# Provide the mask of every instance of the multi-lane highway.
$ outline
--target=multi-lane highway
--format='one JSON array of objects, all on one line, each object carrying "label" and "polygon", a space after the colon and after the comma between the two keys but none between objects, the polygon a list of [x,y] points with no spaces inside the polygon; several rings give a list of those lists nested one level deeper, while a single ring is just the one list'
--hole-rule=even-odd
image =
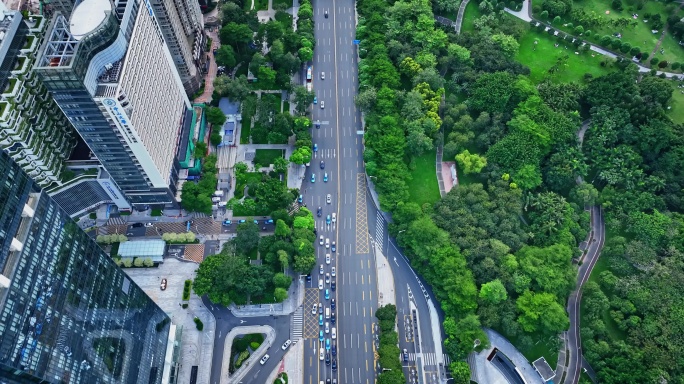
[{"label": "multi-lane highway", "polygon": [[[374,311],[377,305],[377,291],[374,260],[372,256],[367,214],[370,202],[366,198],[366,187],[362,153],[361,119],[354,103],[357,86],[357,60],[356,47],[353,43],[355,32],[354,0],[340,0],[333,2],[313,0],[316,46],[312,66],[313,88],[317,97],[317,104],[312,105],[312,118],[321,124],[313,129],[313,140],[318,149],[306,173],[303,189],[304,201],[314,213],[321,207],[321,216],[316,219],[317,235],[336,242],[336,252],[316,242],[318,262],[305,293],[303,334],[304,340],[304,384],[317,384],[321,381],[326,382],[372,384],[375,379],[373,337]],[[332,291],[332,283],[326,283],[326,274],[331,273],[334,266],[337,274],[330,279],[336,282],[336,290]],[[312,313],[312,305],[323,306],[323,326],[319,325],[319,311]],[[337,304],[331,312],[331,318],[327,318],[325,308],[331,308],[333,298]],[[330,264],[326,264],[326,253],[331,255]],[[319,279],[323,279],[323,289],[318,289]],[[324,359],[320,360],[320,348],[324,350]],[[329,351],[325,347],[329,338],[331,347]],[[332,222],[332,213],[336,213],[336,222]],[[323,275],[319,274],[319,266],[323,265]],[[336,339],[332,338],[333,326],[336,332]],[[327,289],[331,299],[324,298]],[[329,193],[331,201],[328,205],[326,200]],[[331,224],[325,219],[331,214]],[[310,177],[315,173],[315,183]],[[330,333],[325,333],[326,323]],[[332,312],[336,320],[333,325]],[[323,330],[323,341],[319,336]]]}]

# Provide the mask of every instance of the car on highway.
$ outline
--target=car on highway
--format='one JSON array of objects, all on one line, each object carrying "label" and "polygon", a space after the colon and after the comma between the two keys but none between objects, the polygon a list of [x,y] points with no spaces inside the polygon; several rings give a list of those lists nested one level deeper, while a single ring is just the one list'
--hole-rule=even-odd
[{"label": "car on highway", "polygon": [[333,356],[336,356],[337,354],[337,350],[336,343],[333,342],[332,345],[331,351]]},{"label": "car on highway", "polygon": [[321,245],[321,247],[324,243],[324,236],[322,235],[320,235],[319,240],[319,245]]},{"label": "car on highway", "polygon": [[322,362],[324,359],[325,351],[324,353],[324,348],[320,348],[319,357]]},{"label": "car on highway", "polygon": [[224,226],[230,226],[232,223],[232,221],[230,220],[224,220],[222,224]]},{"label": "car on highway", "polygon": [[334,297],[331,301],[331,309],[334,310],[335,310],[336,306],[336,301]]},{"label": "car on highway", "polygon": [[319,290],[323,290],[324,285],[323,284],[323,279],[319,279],[319,281],[318,286]]},{"label": "car on highway", "polygon": [[316,152],[318,151],[318,147],[316,143],[314,143],[313,147],[313,151]]},{"label": "car on highway", "polygon": [[333,359],[332,362],[332,370],[335,371],[337,370],[337,364],[336,359]]},{"label": "car on highway", "polygon": [[336,282],[337,281],[333,280],[331,282],[331,287],[332,291],[335,291],[336,289]]},{"label": "car on highway", "polygon": [[330,354],[328,353],[325,354],[325,359],[326,365],[330,365]]},{"label": "car on highway", "polygon": [[281,346],[282,350],[286,350],[291,344],[293,342],[289,339]]},{"label": "car on highway", "polygon": [[325,80],[325,72],[321,72],[321,80]]},{"label": "car on highway", "polygon": [[332,214],[332,222],[335,223],[336,223],[336,214],[334,211]]},{"label": "car on highway", "polygon": [[320,169],[325,169],[325,162],[322,160],[321,159],[320,165]]},{"label": "car on highway", "polygon": [[331,262],[331,256],[330,254],[326,254],[325,259],[326,264],[330,264]]},{"label": "car on highway", "polygon": [[330,339],[328,338],[326,338],[325,342],[325,346],[326,350],[330,350],[331,346]]},{"label": "car on highway", "polygon": [[326,199],[327,204],[331,204],[331,194],[327,194]]},{"label": "car on highway", "polygon": [[330,243],[329,238],[326,238],[325,241],[325,247],[328,248],[330,247]]},{"label": "car on highway", "polygon": [[333,266],[332,268],[331,275],[333,277],[337,276],[336,275],[336,267]]},{"label": "car on highway", "polygon": [[267,354],[265,355],[261,358],[260,363],[262,365],[264,365],[269,358],[270,356]]},{"label": "car on highway", "polygon": [[321,315],[319,315],[319,326],[323,326],[323,316]]},{"label": "car on highway", "polygon": [[322,208],[320,207],[318,207],[317,212],[317,216],[320,217],[322,216]]},{"label": "car on highway", "polygon": [[328,175],[326,171],[324,174],[323,181],[326,182],[328,181]]},{"label": "car on highway", "polygon": [[325,104],[324,101],[321,101],[321,105],[320,103],[321,109],[324,109]]},{"label": "car on highway", "polygon": [[403,360],[404,362],[408,362],[409,358],[409,357],[407,349],[403,349]]},{"label": "car on highway", "polygon": [[325,283],[328,284],[330,283],[330,274],[328,273],[326,273],[325,278]]},{"label": "car on highway", "polygon": [[323,275],[324,273],[324,269],[323,264],[321,264],[319,270],[319,274]]},{"label": "car on highway", "polygon": [[326,289],[325,292],[325,299],[328,300],[330,299],[330,294],[328,289]]},{"label": "car on highway", "polygon": [[314,97],[313,102],[315,104],[319,103],[318,102],[317,97]]},{"label": "car on highway", "polygon": [[327,321],[325,324],[325,332],[326,334],[330,333],[330,329],[329,324]]},{"label": "car on highway", "polygon": [[323,314],[323,308],[324,308],[322,304],[323,303],[320,303],[318,304],[319,308],[319,314]]},{"label": "car on highway", "polygon": [[316,177],[315,173],[314,175],[313,173],[311,176],[311,182],[314,183],[315,183]]},{"label": "car on highway", "polygon": [[298,199],[298,203],[300,203],[300,205],[303,201],[303,196],[301,195],[299,195]]},{"label": "car on highway", "polygon": [[328,13],[327,9],[324,13],[324,17],[327,18],[328,18]]},{"label": "car on highway", "polygon": [[318,305],[314,303],[312,306],[312,313],[314,316],[317,312]]},{"label": "car on highway", "polygon": [[331,336],[334,341],[336,338],[336,329],[334,326],[332,329]]},{"label": "car on highway", "polygon": [[330,319],[332,324],[335,324],[336,323],[336,319],[335,314],[334,312],[331,313],[331,317]]},{"label": "car on highway", "polygon": [[312,278],[310,273],[306,275],[306,280],[307,282],[311,282]]},{"label": "car on highway", "polygon": [[331,217],[332,216],[328,215],[326,217],[326,224],[329,225],[331,224]]},{"label": "car on highway", "polygon": [[336,243],[334,240],[331,245],[331,248],[332,252],[336,252]]}]

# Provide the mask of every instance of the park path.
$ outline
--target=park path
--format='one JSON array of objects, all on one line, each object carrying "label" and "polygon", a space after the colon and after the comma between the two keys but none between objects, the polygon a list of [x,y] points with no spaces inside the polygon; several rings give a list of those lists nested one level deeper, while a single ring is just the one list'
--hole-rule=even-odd
[{"label": "park path", "polygon": [[[661,44],[667,33],[669,25],[665,23],[662,33],[654,48],[649,57],[654,57],[654,56],[660,47]],[[675,15],[684,5],[684,3],[680,3],[679,7],[674,12]]]}]

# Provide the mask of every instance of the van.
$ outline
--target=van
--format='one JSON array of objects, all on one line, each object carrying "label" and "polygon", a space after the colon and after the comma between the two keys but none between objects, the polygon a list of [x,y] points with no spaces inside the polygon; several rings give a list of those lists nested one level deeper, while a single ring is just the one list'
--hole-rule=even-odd
[{"label": "van", "polygon": [[213,195],[219,197],[224,196],[224,191],[222,190],[218,190],[216,191],[215,191]]},{"label": "van", "polygon": [[227,203],[228,202],[219,202],[218,205],[218,207],[226,207]]},{"label": "van", "polygon": [[330,308],[328,307],[326,308],[325,309],[325,318],[328,319],[330,318]]},{"label": "van", "polygon": [[221,198],[219,197],[212,197],[212,202],[217,203],[221,201]]}]

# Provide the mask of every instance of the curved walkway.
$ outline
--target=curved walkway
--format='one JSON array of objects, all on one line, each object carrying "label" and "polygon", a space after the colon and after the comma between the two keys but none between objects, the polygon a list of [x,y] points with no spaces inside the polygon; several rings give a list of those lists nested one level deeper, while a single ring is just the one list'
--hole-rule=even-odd
[{"label": "curved walkway", "polygon": [[[221,374],[220,383],[239,383],[247,374],[250,370],[249,367],[254,365],[264,356],[264,352],[271,346],[276,336],[276,332],[272,327],[265,325],[253,325],[251,326],[239,326],[232,329],[226,337],[224,341],[224,362],[221,368]],[[242,335],[255,333],[267,335],[262,343],[249,357],[238,370],[229,376],[229,363],[231,359],[231,348],[235,337]]]},{"label": "curved walkway", "polygon": [[[547,26],[546,27],[559,31],[551,25],[540,20],[533,18],[530,12],[530,0],[525,0],[520,11],[515,11],[505,7],[505,11],[514,16],[524,21],[529,22],[534,21]],[[602,47],[586,42],[592,51],[614,58],[621,57],[631,61],[631,59]],[[680,80],[684,80],[684,74],[677,74],[670,72],[660,71],[656,71],[656,75],[664,74],[668,78],[675,78]],[[650,72],[651,68],[646,67],[638,63],[633,63],[637,65],[639,72],[643,73]],[[568,36],[572,36],[569,33]]]}]

